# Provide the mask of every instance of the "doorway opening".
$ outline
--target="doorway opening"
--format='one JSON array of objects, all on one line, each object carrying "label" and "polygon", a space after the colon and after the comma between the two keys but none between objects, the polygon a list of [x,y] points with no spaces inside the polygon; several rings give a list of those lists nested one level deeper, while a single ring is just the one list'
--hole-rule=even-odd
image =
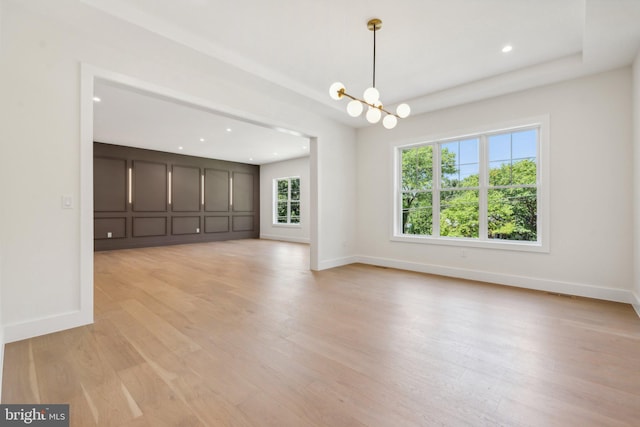
[{"label": "doorway opening", "polygon": [[[81,280],[80,305],[83,320],[87,323],[93,322],[93,255],[94,251],[93,162],[93,149],[97,103],[103,102],[102,97],[98,102],[94,97],[100,97],[95,88],[110,88],[126,92],[140,101],[145,97],[160,103],[173,103],[179,111],[190,109],[197,115],[206,114],[221,123],[225,121],[232,122],[237,126],[264,133],[269,132],[289,138],[294,137],[305,143],[308,158],[309,200],[307,208],[309,225],[308,230],[310,250],[309,264],[311,269],[317,269],[317,205],[317,162],[317,138],[307,132],[284,128],[261,118],[233,111],[209,101],[163,87],[157,86],[138,79],[94,67],[86,64],[82,64],[81,73],[81,145],[80,214],[81,218],[80,243],[80,276]],[[273,163],[274,160],[288,161],[282,158],[251,160],[247,157],[246,163]],[[271,206],[271,197],[260,197],[261,212],[264,204]],[[174,143],[175,149],[184,152],[185,144]],[[157,145],[156,150],[172,152],[164,146]],[[199,136],[195,142],[206,142],[206,136]],[[233,133],[233,128],[227,125],[223,130],[228,133]],[[281,152],[272,150],[270,155],[281,156]],[[116,143],[114,139],[106,142]],[[198,155],[193,150],[191,154]]]}]

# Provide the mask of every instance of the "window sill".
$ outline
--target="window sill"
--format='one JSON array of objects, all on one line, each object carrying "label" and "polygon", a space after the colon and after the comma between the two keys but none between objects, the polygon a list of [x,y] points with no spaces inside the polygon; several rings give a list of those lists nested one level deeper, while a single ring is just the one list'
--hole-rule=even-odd
[{"label": "window sill", "polygon": [[393,235],[390,240],[392,241],[410,243],[437,245],[478,248],[513,251],[548,253],[550,252],[548,246],[538,242],[495,241],[481,240],[465,238],[456,238],[438,237],[424,236],[402,235]]},{"label": "window sill", "polygon": [[301,224],[290,224],[278,223],[274,223],[273,222],[272,227],[281,228],[287,228],[300,229],[302,228]]}]

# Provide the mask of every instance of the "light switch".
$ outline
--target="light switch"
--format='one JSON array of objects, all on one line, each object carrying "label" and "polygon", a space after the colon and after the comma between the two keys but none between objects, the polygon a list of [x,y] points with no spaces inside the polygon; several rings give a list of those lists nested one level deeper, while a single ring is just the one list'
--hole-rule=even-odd
[{"label": "light switch", "polygon": [[62,208],[65,209],[72,209],[73,207],[73,197],[70,195],[63,195],[62,198]]}]

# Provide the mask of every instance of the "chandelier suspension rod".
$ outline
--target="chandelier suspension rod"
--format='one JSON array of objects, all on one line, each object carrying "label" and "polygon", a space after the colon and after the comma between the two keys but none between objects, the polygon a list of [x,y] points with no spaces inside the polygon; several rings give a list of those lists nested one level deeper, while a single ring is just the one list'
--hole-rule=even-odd
[{"label": "chandelier suspension rod", "polygon": [[373,82],[372,87],[376,88],[375,87],[376,75],[376,34],[377,28],[375,24],[374,23],[373,30],[373,42],[374,40],[373,47]]}]

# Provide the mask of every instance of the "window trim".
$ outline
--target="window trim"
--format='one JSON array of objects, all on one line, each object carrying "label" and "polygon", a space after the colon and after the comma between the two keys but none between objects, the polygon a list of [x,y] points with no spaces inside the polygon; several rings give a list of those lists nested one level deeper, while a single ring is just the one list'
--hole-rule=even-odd
[{"label": "window trim", "polygon": [[[274,178],[272,184],[272,226],[276,227],[291,228],[302,228],[302,215],[300,215],[300,221],[297,223],[291,223],[291,179],[297,179],[301,182],[301,176],[290,176],[284,177]],[[284,180],[288,180],[288,198],[287,219],[287,223],[280,223],[277,221],[278,217],[278,182]],[[301,198],[297,201],[300,205],[300,209],[302,209],[302,202]]]},{"label": "window trim", "polygon": [[[392,220],[390,235],[390,241],[408,243],[465,247],[548,253],[550,252],[550,205],[549,201],[550,173],[549,144],[550,138],[550,119],[548,114],[489,125],[484,125],[473,128],[454,131],[436,135],[432,135],[409,141],[400,141],[391,145],[393,163],[393,185],[391,198]],[[538,240],[534,242],[468,238],[402,234],[401,223],[402,192],[400,191],[402,158],[401,154],[404,149],[422,146],[428,144],[433,144],[436,148],[440,144],[450,141],[455,141],[475,137],[484,139],[491,135],[496,134],[516,131],[535,127],[539,129],[539,136],[537,151],[538,172],[536,185],[538,190]],[[487,227],[486,197],[481,197],[479,217],[481,230]],[[482,168],[486,168],[487,154],[487,144],[480,144],[479,160]],[[438,176],[440,167],[439,163],[435,161],[434,176]],[[439,187],[439,182],[433,182],[433,190],[442,191]],[[481,183],[480,188],[488,189],[488,183]],[[440,150],[434,149],[434,153]]]}]

